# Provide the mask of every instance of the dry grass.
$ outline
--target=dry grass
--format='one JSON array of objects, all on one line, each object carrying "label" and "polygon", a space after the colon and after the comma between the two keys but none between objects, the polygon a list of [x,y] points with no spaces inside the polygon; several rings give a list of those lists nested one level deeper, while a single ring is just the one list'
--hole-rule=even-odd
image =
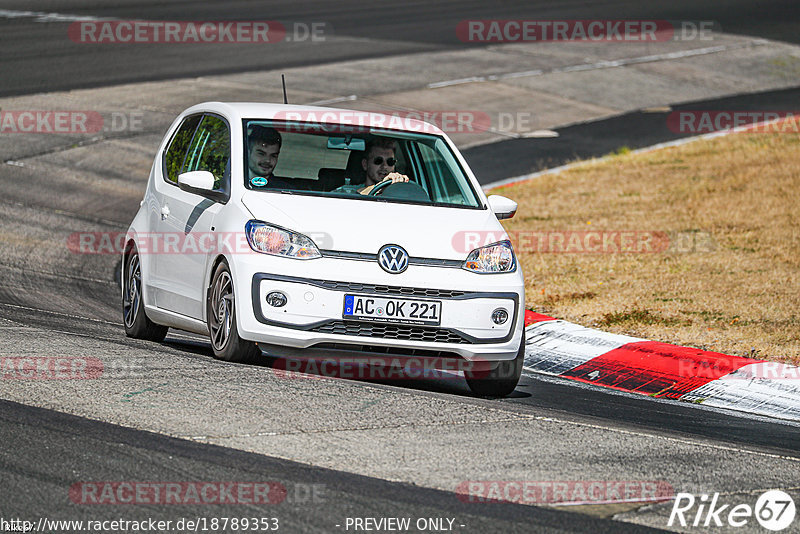
[{"label": "dry grass", "polygon": [[621,153],[601,162],[590,162],[575,169],[495,191],[516,200],[520,205],[517,216],[505,224],[510,233],[582,231],[664,231],[670,238],[668,250],[647,253],[539,253],[528,238],[515,243],[526,280],[528,308],[587,326],[731,354],[800,363],[800,138],[797,134],[759,134],[745,133],[637,155]]}]

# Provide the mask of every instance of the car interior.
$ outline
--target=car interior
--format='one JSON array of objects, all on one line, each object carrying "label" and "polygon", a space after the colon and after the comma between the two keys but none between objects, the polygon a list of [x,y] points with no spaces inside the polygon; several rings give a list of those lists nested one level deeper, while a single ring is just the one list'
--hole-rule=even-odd
[{"label": "car interior", "polygon": [[[273,185],[258,186],[246,181],[245,186],[250,189],[293,191],[344,197],[359,198],[391,199],[395,201],[473,207],[480,207],[480,203],[463,170],[443,141],[438,136],[406,132],[385,131],[356,133],[330,132],[330,125],[300,124],[281,124],[266,120],[246,120],[245,132],[255,125],[262,125],[274,128],[281,133],[282,139],[279,158],[275,168]],[[366,175],[362,165],[365,147],[376,136],[395,140],[395,171],[408,176],[409,182],[386,182],[378,185],[366,196],[351,188],[341,186],[358,186],[365,183]]]}]

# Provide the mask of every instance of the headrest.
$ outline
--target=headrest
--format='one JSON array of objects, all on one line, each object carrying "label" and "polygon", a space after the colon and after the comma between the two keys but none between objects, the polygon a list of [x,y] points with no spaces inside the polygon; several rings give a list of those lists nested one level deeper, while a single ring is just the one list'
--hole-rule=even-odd
[{"label": "headrest", "polygon": [[362,161],[365,155],[363,151],[351,151],[345,171],[345,176],[351,179],[351,184],[363,184],[366,180],[366,175],[362,165]]},{"label": "headrest", "polygon": [[318,179],[320,190],[325,191],[331,191],[345,184],[345,170],[336,168],[320,168],[318,172]]}]

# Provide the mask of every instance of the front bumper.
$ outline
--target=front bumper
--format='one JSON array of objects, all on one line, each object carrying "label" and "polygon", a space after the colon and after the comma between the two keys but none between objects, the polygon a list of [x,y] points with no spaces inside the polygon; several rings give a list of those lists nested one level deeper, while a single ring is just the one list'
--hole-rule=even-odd
[{"label": "front bumper", "polygon": [[[497,361],[514,359],[522,339],[524,294],[522,278],[519,272],[496,275],[479,275],[460,269],[414,265],[401,275],[387,275],[374,263],[325,258],[303,262],[278,258],[268,258],[259,262],[249,258],[237,268],[236,278],[239,282],[237,291],[238,326],[241,337],[276,348],[285,347],[287,353],[297,353],[293,350],[333,344],[352,347],[354,353],[382,347],[391,352],[412,351],[434,351],[470,360]],[[369,295],[378,297],[431,300],[441,301],[441,324],[437,326],[349,320],[342,318],[345,294]],[[275,309],[266,303],[266,295],[272,291],[280,291],[288,297],[286,305]],[[506,309],[510,318],[502,325],[493,324],[491,313],[498,308]],[[303,267],[304,277],[270,273],[287,272],[286,266]],[[283,269],[263,269],[265,263],[284,263]],[[331,273],[347,273],[349,276],[323,276]],[[281,350],[268,350],[280,355]]]}]

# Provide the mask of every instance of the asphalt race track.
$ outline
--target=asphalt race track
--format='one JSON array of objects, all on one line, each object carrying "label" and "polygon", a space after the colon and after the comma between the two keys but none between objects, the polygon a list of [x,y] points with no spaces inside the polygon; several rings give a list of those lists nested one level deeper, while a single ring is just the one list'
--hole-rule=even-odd
[{"label": "asphalt race track", "polygon": [[[751,502],[766,489],[784,488],[800,506],[800,425],[600,389],[526,374],[514,394],[501,400],[475,398],[462,380],[384,381],[285,379],[272,369],[276,362],[266,357],[261,365],[236,365],[214,360],[204,338],[172,331],[161,345],[126,338],[120,321],[117,256],[72,254],[63,247],[68,234],[85,231],[124,231],[137,209],[146,176],[129,172],[153,160],[141,142],[156,144],[163,134],[162,116],[138,137],[121,135],[99,148],[76,139],[34,141],[29,145],[3,138],[0,171],[0,356],[98,358],[105,369],[101,380],[0,380],[0,518],[82,520],[277,517],[284,532],[347,532],[346,518],[451,518],[456,532],[649,532],[668,527],[669,503],[649,507],[628,503],[555,507],[530,504],[462,502],[454,490],[464,481],[660,481],[692,494],[719,493],[730,502]],[[464,48],[449,29],[462,20],[481,18],[714,20],[725,32],[799,44],[800,2],[731,1],[621,2],[511,1],[355,3],[294,0],[289,2],[0,1],[0,98],[40,98],[33,94],[309,66],[360,59],[406,56]],[[285,43],[266,54],[262,48],[236,45],[129,46],[93,47],[63,39],[69,21],[38,22],[39,15],[11,16],[22,11],[97,17],[160,20],[279,20],[287,24],[317,20],[328,23],[337,39],[329,44]],[[665,111],[635,112],[560,128],[554,139],[515,139],[470,147],[463,152],[486,183],[582,157],[602,155],[620,146],[639,147],[677,138],[663,128]],[[75,502],[69,488],[90,481],[278,481],[288,492],[281,504],[92,505]],[[797,101],[800,76],[792,87],[687,103],[685,109],[792,109]],[[715,531],[764,532],[754,520],[745,529]]]},{"label": "asphalt race track", "polygon": [[792,109],[800,96],[800,88],[789,88],[699,101],[671,106],[670,111],[634,111],[610,118],[572,125],[556,129],[559,137],[539,139],[516,139],[465,149],[464,154],[469,161],[471,168],[487,183],[559,166],[574,161],[604,156],[623,147],[637,149],[690,137],[689,133],[675,133],[667,127],[667,116],[672,112],[688,110],[759,110]]},{"label": "asphalt race track", "polygon": [[127,19],[168,20],[276,20],[286,24],[309,21],[323,21],[332,27],[334,35],[352,38],[352,42],[322,47],[304,43],[299,46],[279,46],[280,53],[264,53],[263,49],[225,44],[180,47],[167,54],[155,45],[145,49],[122,45],[101,49],[76,43],[64,43],[61,35],[52,29],[51,24],[66,25],[70,22],[39,23],[30,18],[7,19],[2,21],[3,41],[0,96],[113,84],[287,67],[365,57],[377,57],[464,46],[449,29],[464,19],[595,19],[712,20],[727,32],[799,43],[796,20],[800,20],[800,6],[791,0],[779,0],[763,3],[741,0],[727,1],[724,10],[714,1],[677,0],[669,3],[628,0],[617,2],[563,2],[551,0],[515,1],[488,4],[482,0],[381,3],[379,9],[365,9],[362,3],[349,0],[332,4],[323,0],[291,2],[287,1],[262,3],[242,1],[211,2],[161,2],[150,0],[140,2],[44,1],[3,1],[1,9]]},{"label": "asphalt race track", "polygon": [[[269,480],[279,480],[287,488],[286,505],[273,507],[280,520],[280,529],[292,532],[315,532],[332,530],[331,518],[343,522],[350,508],[357,507],[359,515],[370,517],[400,517],[407,516],[456,517],[476,531],[522,532],[527,530],[617,532],[620,526],[611,521],[559,511],[501,503],[480,507],[458,501],[448,492],[427,489],[303,465],[294,462],[207,445],[200,445],[155,434],[133,430],[45,410],[1,402],[5,444],[14,444],[13,450],[4,447],[3,455],[12,455],[14,449],[30,451],[15,469],[4,469],[5,483],[20,488],[19,492],[4,498],[3,510],[25,517],[45,513],[43,507],[31,504],[46,502],[50,517],[62,515],[71,519],[111,519],[128,516],[124,505],[110,506],[100,512],[64,502],[62,486],[71,484],[74,471],[81,470],[93,480],[179,479],[189,473],[204,480],[222,481],[260,480],[269,472]],[[217,506],[213,513],[218,516],[243,514],[260,516],[270,512],[270,508]],[[176,510],[153,506],[146,510],[146,516],[159,520],[176,520]],[[182,517],[203,517],[208,515],[207,505],[186,505],[179,509]],[[648,532],[652,529],[629,525],[624,532]],[[321,502],[313,498],[315,488],[324,488]],[[41,466],[54,464],[53,457],[59,458],[53,470],[42,472]],[[93,466],[87,470],[86,457],[92,458]],[[52,443],[44,449],[42,443]]]}]

